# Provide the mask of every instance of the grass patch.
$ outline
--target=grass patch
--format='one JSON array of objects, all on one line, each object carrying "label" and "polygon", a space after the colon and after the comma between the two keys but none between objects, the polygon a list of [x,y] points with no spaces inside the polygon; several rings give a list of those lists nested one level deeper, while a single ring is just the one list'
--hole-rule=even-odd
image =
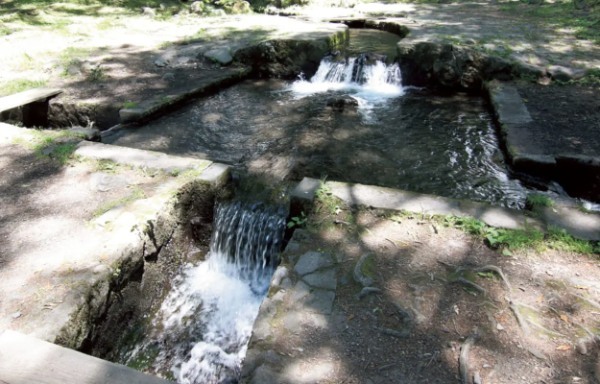
[{"label": "grass patch", "polygon": [[4,83],[0,83],[0,96],[4,96],[9,95],[30,89],[47,86],[47,81],[45,80],[15,79]]},{"label": "grass patch", "polygon": [[554,206],[554,201],[549,197],[545,195],[537,193],[528,194],[526,200],[526,209],[527,209],[533,212],[539,212],[545,208]]},{"label": "grass patch", "polygon": [[462,230],[481,239],[492,248],[501,250],[504,255],[511,255],[511,251],[522,250],[533,250],[541,252],[547,249],[553,249],[574,252],[584,254],[600,254],[600,243],[591,241],[577,239],[567,233],[564,229],[550,228],[546,234],[539,230],[531,227],[527,227],[523,229],[508,229],[491,227],[481,221],[468,217],[444,216],[436,219],[440,220],[444,225],[454,227]]},{"label": "grass patch", "polygon": [[575,238],[569,234],[563,229],[551,227],[548,232],[547,238],[548,246],[553,249],[584,254],[600,254],[600,242],[595,242],[578,239]]}]

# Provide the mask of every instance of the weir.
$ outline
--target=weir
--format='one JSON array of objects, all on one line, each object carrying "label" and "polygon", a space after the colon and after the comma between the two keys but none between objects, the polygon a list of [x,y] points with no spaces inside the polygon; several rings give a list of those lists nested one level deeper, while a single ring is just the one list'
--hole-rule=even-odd
[{"label": "weir", "polygon": [[259,307],[267,290],[281,248],[287,213],[285,209],[269,207],[263,204],[245,204],[238,202],[225,202],[217,204],[210,250],[205,261],[196,265],[188,264],[175,279],[171,291],[163,302],[146,338],[129,353],[123,362],[130,365],[145,361],[147,366],[146,371],[183,383],[236,383]]}]

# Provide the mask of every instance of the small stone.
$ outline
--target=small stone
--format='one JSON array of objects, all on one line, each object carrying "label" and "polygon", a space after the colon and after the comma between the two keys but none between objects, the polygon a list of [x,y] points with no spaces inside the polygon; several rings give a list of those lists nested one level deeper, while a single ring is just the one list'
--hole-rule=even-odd
[{"label": "small stone", "polygon": [[156,16],[156,12],[153,8],[149,7],[142,7],[142,14],[147,16],[154,17]]},{"label": "small stone", "polygon": [[11,317],[14,319],[17,319],[21,317],[22,315],[22,313],[18,311],[12,314],[11,313]]},{"label": "small stone", "polygon": [[220,48],[212,49],[208,51],[204,54],[204,57],[212,61],[224,66],[231,64],[233,58],[230,52],[230,49],[225,47],[226,48]]},{"label": "small stone", "polygon": [[201,14],[204,10],[204,3],[201,1],[195,1],[190,4],[190,11],[193,13]]},{"label": "small stone", "polygon": [[175,74],[170,72],[166,72],[162,77],[163,80],[167,81],[171,81],[175,79]]},{"label": "small stone", "polygon": [[504,327],[499,323],[497,323],[496,328],[499,332],[500,331],[504,330]]},{"label": "small stone", "polygon": [[289,270],[284,266],[279,266],[273,274],[272,280],[271,281],[271,285],[274,286],[280,286],[281,283],[283,279],[287,277],[289,273]]},{"label": "small stone", "polygon": [[163,57],[158,57],[154,62],[154,64],[158,67],[165,67],[169,65],[170,60]]}]

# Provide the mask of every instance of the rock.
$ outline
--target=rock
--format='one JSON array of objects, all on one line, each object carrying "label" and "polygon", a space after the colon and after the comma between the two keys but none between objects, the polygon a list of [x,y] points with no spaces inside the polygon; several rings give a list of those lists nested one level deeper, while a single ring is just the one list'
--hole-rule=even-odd
[{"label": "rock", "polygon": [[370,270],[374,261],[372,254],[363,254],[355,266],[353,275],[356,282],[366,287],[372,286],[374,281],[370,274],[374,273]]},{"label": "rock", "polygon": [[479,90],[483,80],[483,72],[486,62],[484,55],[469,47],[462,47],[446,43],[420,42],[416,44],[402,44],[398,46],[399,60],[403,76],[403,83],[421,86],[425,85],[456,89]]},{"label": "rock", "polygon": [[333,303],[335,298],[335,292],[327,290],[315,289],[311,294],[306,297],[304,301],[305,309],[310,312],[321,313],[319,314],[330,315],[332,312]]},{"label": "rock", "polygon": [[333,97],[327,100],[327,106],[332,108],[332,110],[340,112],[344,110],[347,107],[358,107],[358,101],[354,98],[350,96],[340,96],[338,97]]},{"label": "rock", "polygon": [[337,286],[337,281],[336,274],[334,269],[331,269],[323,271],[319,271],[303,276],[302,280],[312,287],[325,289],[330,290],[335,290]]},{"label": "rock", "polygon": [[153,8],[149,7],[142,7],[141,10],[143,15],[150,16],[150,17],[154,17],[156,16],[156,12]]},{"label": "rock", "polygon": [[101,134],[99,130],[95,128],[89,127],[74,126],[67,130],[73,133],[80,137],[84,140],[97,142],[101,142]]},{"label": "rock", "polygon": [[321,269],[332,267],[334,264],[330,257],[324,254],[315,251],[311,251],[302,255],[296,264],[294,268],[294,272],[301,276],[303,276]]},{"label": "rock", "polygon": [[513,70],[517,76],[521,77],[525,77],[540,78],[546,76],[546,70],[539,66],[527,63],[522,62],[518,62],[513,66]]},{"label": "rock", "polygon": [[233,4],[228,5],[226,8],[229,13],[236,14],[247,14],[252,12],[252,10],[249,2],[242,0],[238,0],[234,2],[233,3]]},{"label": "rock", "polygon": [[249,383],[252,384],[275,384],[280,383],[279,375],[272,370],[272,369],[265,365],[262,365],[256,369]]},{"label": "rock", "polygon": [[[311,72],[316,71],[322,58],[331,48],[328,42],[322,39],[317,40],[274,40],[264,41],[258,44],[237,50],[234,56],[235,60],[252,67],[255,74],[259,77],[284,78],[296,78],[298,73],[303,72]],[[344,38],[340,36],[342,42]]]},{"label": "rock", "polygon": [[287,277],[289,273],[289,271],[287,267],[283,266],[279,266],[273,274],[273,276],[271,282],[271,286],[276,286],[274,287],[280,286],[283,279]]},{"label": "rock", "polygon": [[175,74],[171,72],[166,72],[162,77],[163,80],[168,81],[173,81],[175,78]]},{"label": "rock", "polygon": [[204,55],[204,57],[212,61],[220,64],[225,66],[231,64],[233,58],[230,52],[230,49],[226,47],[222,48],[218,48],[207,51]]},{"label": "rock", "polygon": [[154,62],[154,64],[158,67],[165,67],[169,65],[170,61],[168,58],[162,57],[158,57]]},{"label": "rock", "polygon": [[193,14],[194,13],[200,14],[204,12],[204,2],[202,1],[195,1],[190,4],[190,10]]},{"label": "rock", "polygon": [[563,82],[567,82],[573,79],[573,72],[574,71],[569,68],[562,66],[556,65],[552,65],[548,67],[547,71],[550,76],[555,80]]}]

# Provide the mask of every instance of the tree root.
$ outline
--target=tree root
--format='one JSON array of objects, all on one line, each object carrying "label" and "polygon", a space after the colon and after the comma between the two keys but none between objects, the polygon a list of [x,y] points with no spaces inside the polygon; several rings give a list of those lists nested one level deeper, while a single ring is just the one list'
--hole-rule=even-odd
[{"label": "tree root", "polygon": [[462,345],[460,354],[459,359],[459,368],[461,380],[461,384],[470,384],[469,375],[470,370],[468,360],[469,351],[471,346],[475,340],[475,336],[471,335],[465,341]]},{"label": "tree root", "polygon": [[526,335],[527,334],[529,333],[529,328],[527,324],[520,313],[517,306],[514,302],[510,301],[509,302],[509,306],[510,308],[513,312],[517,320],[517,322]]},{"label": "tree root", "polygon": [[468,280],[461,276],[455,281],[472,288],[483,294],[485,296],[487,296],[487,292],[486,289],[475,283]]},{"label": "tree root", "polygon": [[497,274],[502,279],[506,286],[509,292],[512,290],[511,286],[508,280],[503,272],[499,267],[492,265],[488,265],[475,269],[476,272],[493,272]]}]

